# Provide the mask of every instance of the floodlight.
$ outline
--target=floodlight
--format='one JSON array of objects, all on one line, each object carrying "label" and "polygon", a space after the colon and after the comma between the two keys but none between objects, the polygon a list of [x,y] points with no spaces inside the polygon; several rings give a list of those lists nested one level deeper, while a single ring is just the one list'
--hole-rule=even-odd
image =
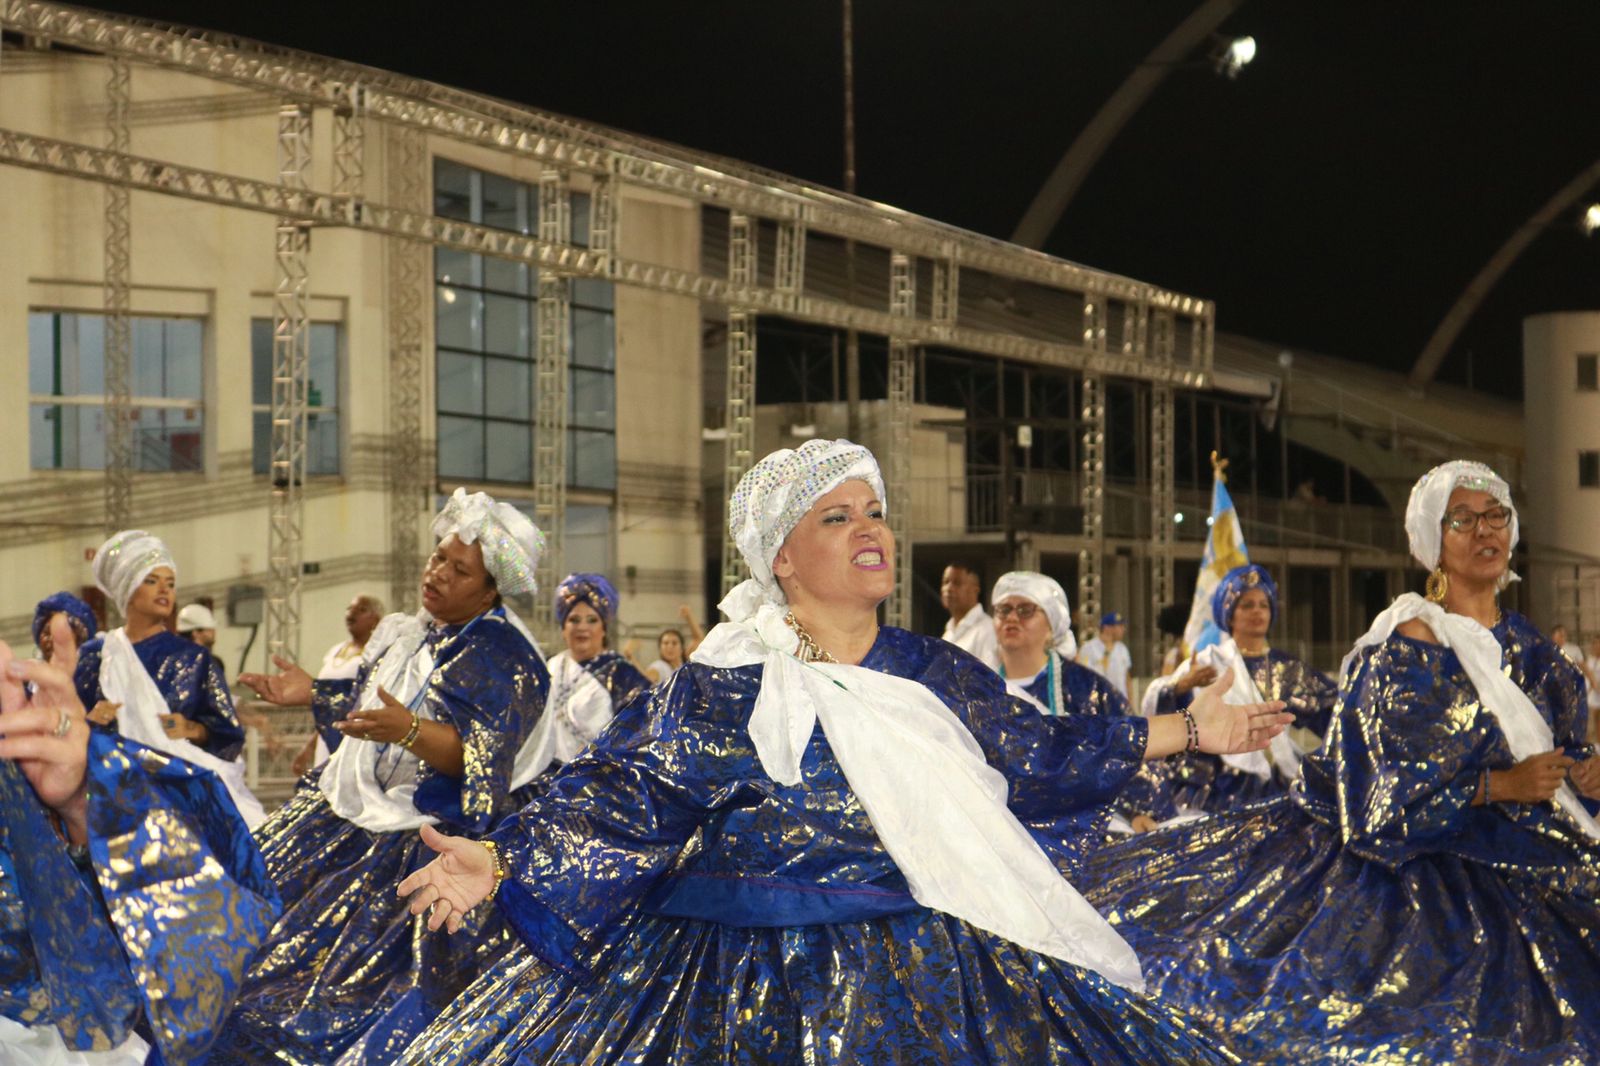
[{"label": "floodlight", "polygon": [[1241,36],[1230,41],[1216,58],[1217,71],[1230,79],[1236,78],[1241,70],[1255,59],[1257,51],[1257,45],[1253,36]]},{"label": "floodlight", "polygon": [[1580,227],[1585,236],[1592,236],[1600,226],[1600,203],[1592,203],[1586,209],[1580,223]]}]

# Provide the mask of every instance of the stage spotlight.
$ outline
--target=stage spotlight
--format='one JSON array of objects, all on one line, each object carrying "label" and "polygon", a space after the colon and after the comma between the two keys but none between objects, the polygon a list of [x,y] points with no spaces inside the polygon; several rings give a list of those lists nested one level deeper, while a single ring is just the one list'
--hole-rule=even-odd
[{"label": "stage spotlight", "polygon": [[1236,78],[1242,69],[1254,60],[1257,52],[1257,45],[1253,36],[1242,36],[1233,39],[1216,55],[1215,60],[1217,72],[1230,79]]},{"label": "stage spotlight", "polygon": [[1585,236],[1592,236],[1600,226],[1600,203],[1592,203],[1586,209],[1580,223],[1580,228]]}]

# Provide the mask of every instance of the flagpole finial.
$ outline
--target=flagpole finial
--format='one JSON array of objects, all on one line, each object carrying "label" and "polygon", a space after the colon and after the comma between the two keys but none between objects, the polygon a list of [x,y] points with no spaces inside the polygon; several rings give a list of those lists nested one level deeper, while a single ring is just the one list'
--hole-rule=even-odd
[{"label": "flagpole finial", "polygon": [[1229,464],[1229,460],[1221,457],[1217,451],[1213,450],[1210,454],[1210,460],[1213,468],[1214,478],[1218,481],[1227,484],[1226,470]]}]

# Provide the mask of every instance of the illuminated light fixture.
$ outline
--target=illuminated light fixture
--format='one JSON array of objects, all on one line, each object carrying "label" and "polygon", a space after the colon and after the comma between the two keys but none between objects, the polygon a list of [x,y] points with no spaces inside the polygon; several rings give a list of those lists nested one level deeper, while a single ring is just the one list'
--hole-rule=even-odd
[{"label": "illuminated light fixture", "polygon": [[457,295],[454,289],[448,287],[441,289],[441,297],[446,304],[454,304],[457,299]]},{"label": "illuminated light fixture", "polygon": [[1184,520],[1184,516],[1182,512],[1176,512],[1173,517],[1173,522],[1176,524],[1182,524]]},{"label": "illuminated light fixture", "polygon": [[1579,226],[1585,236],[1592,236],[1600,226],[1600,203],[1592,203],[1585,210]]},{"label": "illuminated light fixture", "polygon": [[1214,56],[1214,62],[1217,73],[1230,79],[1235,79],[1243,68],[1252,62],[1257,53],[1257,45],[1253,36],[1241,36],[1228,41]]}]

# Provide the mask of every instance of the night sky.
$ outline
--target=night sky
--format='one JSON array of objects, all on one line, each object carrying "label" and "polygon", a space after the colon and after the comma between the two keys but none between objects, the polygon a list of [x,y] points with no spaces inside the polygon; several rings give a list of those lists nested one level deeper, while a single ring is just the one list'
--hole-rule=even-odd
[{"label": "night sky", "polygon": [[[1600,5],[1579,0],[1280,0],[1243,4],[1222,30],[1256,37],[1260,55],[1234,82],[1197,66],[1174,71],[1112,145],[1045,246],[1048,252],[1216,300],[1219,329],[1406,371],[1467,281],[1526,218],[1600,155],[1600,86],[1593,49],[1600,40]],[[277,0],[258,5],[170,2],[104,4],[112,10],[231,32],[434,80],[733,157],[834,187],[842,183],[839,2],[621,2],[350,5]],[[1199,0],[855,0],[859,193],[993,236],[1008,237],[1045,176],[1102,102]],[[1520,396],[1520,319],[1543,310],[1600,307],[1600,240],[1581,236],[1575,211],[1540,236],[1484,305],[1448,358],[1440,378]]]}]

